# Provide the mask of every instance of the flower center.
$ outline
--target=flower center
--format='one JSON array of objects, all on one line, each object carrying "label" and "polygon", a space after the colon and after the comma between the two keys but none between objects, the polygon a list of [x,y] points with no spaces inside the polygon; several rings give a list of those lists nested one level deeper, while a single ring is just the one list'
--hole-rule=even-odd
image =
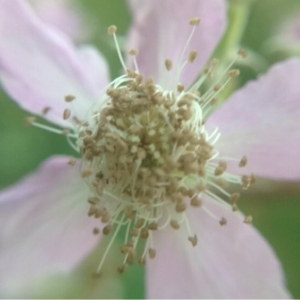
[{"label": "flower center", "polygon": [[[121,86],[113,87],[107,90],[107,95],[103,105],[93,113],[90,122],[82,125],[78,141],[84,164],[82,175],[95,192],[95,197],[89,199],[91,206],[89,214],[101,218],[103,223],[108,223],[104,229],[104,233],[109,233],[115,223],[121,220],[131,228],[129,235],[134,243],[137,238],[148,239],[150,231],[161,229],[169,224],[176,229],[185,221],[184,212],[188,204],[196,207],[202,205],[198,197],[206,188],[207,174],[207,163],[214,155],[213,147],[209,143],[209,137],[202,122],[198,93],[180,91],[170,92],[163,92],[155,85],[150,77],[144,81],[141,75],[129,70],[126,79]],[[161,218],[167,214],[168,224],[161,224]],[[197,244],[192,235],[192,243]],[[220,172],[225,170],[223,165]]]}]

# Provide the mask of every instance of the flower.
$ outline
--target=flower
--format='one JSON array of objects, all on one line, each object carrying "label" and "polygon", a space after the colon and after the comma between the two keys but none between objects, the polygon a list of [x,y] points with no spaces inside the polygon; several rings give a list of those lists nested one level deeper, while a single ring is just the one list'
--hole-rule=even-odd
[{"label": "flower", "polygon": [[[298,123],[300,88],[298,84],[299,60],[293,59],[275,66],[263,77],[246,85],[219,108],[211,113],[213,103],[225,84],[238,75],[238,71],[229,67],[224,73],[225,83],[219,80],[201,95],[196,90],[211,79],[218,64],[214,58],[198,80],[197,77],[225,29],[225,8],[222,0],[175,2],[170,0],[158,1],[129,1],[134,20],[129,35],[129,53],[126,64],[118,51],[124,74],[109,83],[106,62],[92,46],[75,48],[71,42],[39,20],[23,0],[1,0],[0,5],[0,78],[4,88],[22,107],[51,121],[65,129],[47,127],[30,118],[27,123],[65,135],[70,143],[82,156],[80,161],[59,156],[47,160],[38,171],[0,194],[1,250],[0,290],[11,296],[15,290],[24,290],[41,275],[53,272],[68,272],[95,248],[99,240],[99,230],[112,238],[95,269],[100,275],[118,230],[124,225],[126,229],[125,238],[121,251],[124,256],[119,263],[119,271],[123,272],[129,263],[137,258],[143,265],[148,251],[147,274],[147,297],[152,298],[289,298],[279,262],[269,245],[251,225],[251,216],[244,217],[237,210],[236,202],[239,193],[229,194],[222,185],[227,182],[236,183],[246,189],[255,179],[254,175],[289,180],[299,178],[299,169],[295,163],[299,158],[299,144],[299,127]],[[116,26],[111,26],[108,31],[116,41]],[[136,247],[137,243],[142,244],[142,252]],[[200,19],[192,17],[198,14],[202,19],[199,28]]]}]

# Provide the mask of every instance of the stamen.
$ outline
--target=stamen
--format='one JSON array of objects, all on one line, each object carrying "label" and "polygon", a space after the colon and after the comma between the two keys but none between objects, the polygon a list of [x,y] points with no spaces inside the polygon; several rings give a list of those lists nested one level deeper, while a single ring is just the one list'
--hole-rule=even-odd
[{"label": "stamen", "polygon": [[138,74],[139,72],[139,70],[136,58],[137,53],[138,55],[138,50],[136,49],[131,49],[129,52],[130,55],[132,56],[134,65],[135,66],[135,70]]},{"label": "stamen", "polygon": [[114,25],[110,25],[112,26],[108,27],[108,34],[113,36],[113,37],[115,44],[115,45],[119,59],[123,68],[126,74],[127,69],[126,65],[122,56],[121,52],[117,39],[116,34],[115,34],[117,30],[117,27]]},{"label": "stamen", "polygon": [[[108,253],[118,233],[121,227],[120,223],[116,228],[114,233],[106,249],[98,266],[96,273],[99,274],[100,271],[102,267]],[[121,221],[123,221],[124,217],[125,216],[122,216]]]},{"label": "stamen", "polygon": [[180,74],[183,68],[182,64],[183,58],[190,43],[194,34],[196,28],[200,23],[200,18],[195,18],[197,17],[190,19],[190,23],[193,27],[190,35],[183,49],[178,63],[176,75],[176,82],[180,81],[179,80]]},{"label": "stamen", "polygon": [[[52,127],[45,125],[35,122],[34,123],[35,118],[30,124],[31,125],[37,127],[41,129],[45,129],[44,130],[58,134],[63,134],[64,130],[56,129]],[[69,137],[72,137],[77,138],[77,135],[73,134],[68,134]]]}]

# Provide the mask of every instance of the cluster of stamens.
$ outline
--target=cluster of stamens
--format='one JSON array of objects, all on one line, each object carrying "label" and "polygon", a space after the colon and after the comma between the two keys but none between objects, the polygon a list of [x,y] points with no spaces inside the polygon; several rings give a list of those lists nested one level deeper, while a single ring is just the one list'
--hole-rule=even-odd
[{"label": "cluster of stamens", "polygon": [[[223,189],[228,182],[239,184],[246,190],[255,180],[253,175],[248,176],[228,175],[226,160],[222,160],[214,146],[220,135],[216,127],[210,134],[205,126],[205,119],[213,106],[217,104],[217,96],[230,80],[239,75],[239,71],[231,68],[231,64],[220,77],[226,76],[225,83],[216,82],[202,96],[198,91],[204,81],[212,78],[219,61],[213,59],[200,78],[188,89],[178,82],[175,89],[169,91],[156,84],[151,77],[145,78],[139,73],[135,58],[137,50],[131,50],[130,54],[134,59],[136,70],[129,70],[125,65],[117,45],[119,56],[126,73],[112,82],[99,102],[94,105],[86,120],[74,122],[74,133],[60,132],[70,137],[76,137],[76,142],[71,145],[82,154],[81,175],[91,189],[93,195],[88,198],[89,208],[88,215],[100,220],[103,235],[113,235],[96,272],[100,271],[112,243],[123,225],[126,229],[124,243],[120,249],[125,258],[118,271],[123,272],[127,266],[136,260],[144,266],[147,256],[152,260],[156,254],[153,236],[155,231],[164,229],[169,226],[176,230],[186,230],[187,238],[194,247],[197,243],[197,237],[191,230],[187,214],[188,209],[201,207],[213,216],[202,204],[200,197],[204,196],[234,211],[238,210],[236,203],[239,197],[237,192],[231,194]],[[194,50],[189,53],[186,63],[193,63],[198,53]],[[165,59],[165,69],[171,72],[173,64],[170,59]],[[68,107],[63,113],[63,120],[71,118],[71,111]],[[116,26],[111,26],[108,31],[115,39]],[[199,19],[193,18],[189,23],[195,27],[199,24]],[[69,95],[64,98],[67,103],[76,100],[74,96]],[[240,167],[247,165],[247,158],[243,157],[239,162]],[[223,217],[217,219],[222,227],[228,221]],[[143,251],[137,251],[137,245],[142,240]],[[29,123],[42,127],[32,119],[27,119]],[[251,223],[251,216],[247,216],[244,222]],[[94,234],[100,234],[99,228],[94,228]],[[245,52],[241,49],[238,55],[245,56]],[[74,166],[75,160],[71,159],[69,164]],[[48,106],[44,113],[49,112]],[[184,67],[180,66],[180,72]]]}]

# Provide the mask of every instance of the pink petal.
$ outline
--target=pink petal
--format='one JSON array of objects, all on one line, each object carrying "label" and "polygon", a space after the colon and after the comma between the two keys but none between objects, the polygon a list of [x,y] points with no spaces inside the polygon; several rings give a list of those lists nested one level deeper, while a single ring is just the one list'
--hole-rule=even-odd
[{"label": "pink petal", "polygon": [[185,227],[176,232],[173,228],[158,232],[154,236],[154,244],[157,251],[156,259],[147,263],[147,298],[168,298],[173,299],[178,298],[182,299],[197,298],[230,298],[252,299],[260,298],[265,299],[290,298],[289,294],[285,287],[281,267],[274,253],[263,237],[251,226],[243,223],[243,217],[238,213],[228,212],[218,205],[205,201],[205,206],[219,218],[223,217],[227,218],[227,225],[221,227],[217,221],[200,208],[192,208],[188,213],[188,217],[192,230],[198,235],[198,244],[193,248],[185,234]]},{"label": "pink petal", "polygon": [[87,216],[89,206],[87,202],[89,191],[86,185],[80,177],[78,167],[68,166],[68,157],[55,157],[44,162],[37,172],[27,177],[17,184],[1,192],[0,197],[0,292],[12,297],[26,289],[30,288],[30,283],[44,275],[59,272],[67,272],[89,253],[99,241],[99,237],[92,234],[93,229],[99,225],[97,220]]},{"label": "pink petal", "polygon": [[235,171],[241,173],[247,173],[252,172],[257,175],[278,179],[293,180],[300,178],[300,170],[299,166],[300,154],[300,125],[299,121],[300,113],[300,59],[293,59],[288,61],[278,64],[271,68],[266,75],[255,81],[251,82],[237,92],[219,109],[209,118],[207,123],[213,125],[218,126],[222,135],[215,147],[220,151],[220,156],[229,156],[239,159],[245,154],[248,158],[248,167],[238,170],[236,167]]},{"label": "pink petal", "polygon": [[108,82],[107,67],[103,58],[93,49],[86,51],[84,55],[74,47],[68,37],[43,23],[39,20],[25,1],[19,0],[0,0],[0,78],[5,89],[23,108],[39,115],[44,107],[52,107],[46,117],[50,120],[61,125],[69,124],[61,119],[63,111],[69,105],[64,102],[64,97],[69,94],[76,96],[76,100],[72,103],[71,109],[79,119],[83,118],[88,108]]},{"label": "pink petal", "polygon": [[[195,79],[201,69],[207,61],[218,42],[225,28],[226,16],[225,1],[221,0],[191,0],[185,1],[159,0],[143,1],[129,0],[132,9],[134,21],[129,33],[129,40],[128,45],[129,49],[136,48],[140,51],[137,58],[139,68],[141,73],[146,76],[152,76],[158,84],[167,87],[176,80],[176,72],[182,51],[187,42],[192,30],[189,20],[193,17],[201,17],[201,22],[195,33],[184,58],[185,61],[190,51],[194,49],[198,51],[198,56],[193,64],[187,65],[181,75],[180,81],[186,85],[190,85]],[[171,59],[173,62],[173,68],[171,72],[166,71],[165,66],[165,59]]]},{"label": "pink petal", "polygon": [[38,15],[44,22],[52,25],[67,35],[72,38],[73,41],[80,42],[87,39],[91,34],[92,29],[89,25],[83,13],[83,9],[80,4],[77,0],[57,0],[53,1],[45,0],[33,0],[29,3],[31,3]]}]

